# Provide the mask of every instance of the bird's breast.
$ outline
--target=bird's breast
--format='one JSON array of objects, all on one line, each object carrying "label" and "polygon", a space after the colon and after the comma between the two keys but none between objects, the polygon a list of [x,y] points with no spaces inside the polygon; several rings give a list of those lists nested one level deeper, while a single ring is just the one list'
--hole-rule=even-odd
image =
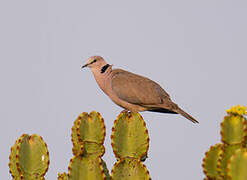
[{"label": "bird's breast", "polygon": [[106,93],[109,97],[109,90],[111,86],[111,82],[109,78],[102,76],[104,77],[94,76],[97,83],[103,92]]}]

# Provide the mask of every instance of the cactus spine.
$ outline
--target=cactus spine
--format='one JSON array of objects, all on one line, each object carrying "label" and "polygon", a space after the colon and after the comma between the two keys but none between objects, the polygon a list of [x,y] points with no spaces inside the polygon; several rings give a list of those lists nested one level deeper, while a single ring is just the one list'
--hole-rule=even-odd
[{"label": "cactus spine", "polygon": [[246,174],[247,164],[247,157],[246,159],[247,153],[246,143],[247,133],[247,119],[242,115],[246,114],[246,107],[237,105],[226,111],[229,114],[226,116],[221,124],[221,139],[222,143],[217,145],[213,146],[207,151],[203,160],[203,169],[206,176],[208,180],[226,180],[230,179],[237,180],[243,180],[247,178],[247,172]]},{"label": "cactus spine", "polygon": [[63,174],[59,173],[58,174],[58,180],[68,180],[68,174],[64,173]]},{"label": "cactus spine", "polygon": [[111,178],[117,180],[147,179],[151,179],[148,171],[145,165],[140,161],[142,160],[144,161],[147,156],[147,152],[149,147],[149,138],[148,133],[145,122],[142,117],[139,113],[122,111],[115,121],[112,129],[112,133],[111,138],[113,151],[117,160],[111,172]]}]

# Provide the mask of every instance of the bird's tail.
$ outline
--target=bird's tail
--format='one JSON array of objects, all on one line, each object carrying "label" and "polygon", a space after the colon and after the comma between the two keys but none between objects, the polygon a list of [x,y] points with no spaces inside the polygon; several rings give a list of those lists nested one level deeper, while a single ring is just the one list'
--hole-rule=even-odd
[{"label": "bird's tail", "polygon": [[178,107],[177,106],[176,110],[173,110],[176,112],[180,114],[186,118],[194,123],[200,123],[198,121],[189,114],[185,112],[185,111]]},{"label": "bird's tail", "polygon": [[176,104],[171,101],[168,101],[167,103],[159,105],[158,107],[149,107],[148,111],[164,113],[181,114],[183,116],[194,123],[199,123],[198,121],[189,114],[187,113],[183,110]]}]

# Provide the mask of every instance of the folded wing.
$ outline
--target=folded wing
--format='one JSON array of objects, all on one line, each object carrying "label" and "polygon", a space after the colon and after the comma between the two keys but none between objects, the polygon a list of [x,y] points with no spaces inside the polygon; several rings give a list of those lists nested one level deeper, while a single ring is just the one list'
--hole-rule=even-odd
[{"label": "folded wing", "polygon": [[164,99],[169,98],[169,96],[158,84],[151,80],[142,76],[136,75],[136,74],[125,71],[124,70],[116,69],[117,70],[113,70],[114,74],[112,80],[112,88],[113,90],[119,98],[123,100],[133,104],[146,105],[151,105],[162,104]]}]

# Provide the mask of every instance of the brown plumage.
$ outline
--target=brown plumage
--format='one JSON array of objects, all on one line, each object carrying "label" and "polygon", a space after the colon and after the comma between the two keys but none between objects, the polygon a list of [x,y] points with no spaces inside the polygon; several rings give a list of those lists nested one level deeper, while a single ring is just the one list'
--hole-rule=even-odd
[{"label": "brown plumage", "polygon": [[112,69],[112,66],[107,64],[103,58],[99,56],[94,56],[89,58],[87,64],[82,67],[89,67],[93,73],[96,80],[101,89],[111,98],[113,102],[127,110],[134,111],[148,111],[164,113],[180,114],[194,123],[199,123],[193,117],[178,107],[178,105],[172,102],[169,95],[160,85],[153,81],[145,77],[126,71],[119,69]]}]

